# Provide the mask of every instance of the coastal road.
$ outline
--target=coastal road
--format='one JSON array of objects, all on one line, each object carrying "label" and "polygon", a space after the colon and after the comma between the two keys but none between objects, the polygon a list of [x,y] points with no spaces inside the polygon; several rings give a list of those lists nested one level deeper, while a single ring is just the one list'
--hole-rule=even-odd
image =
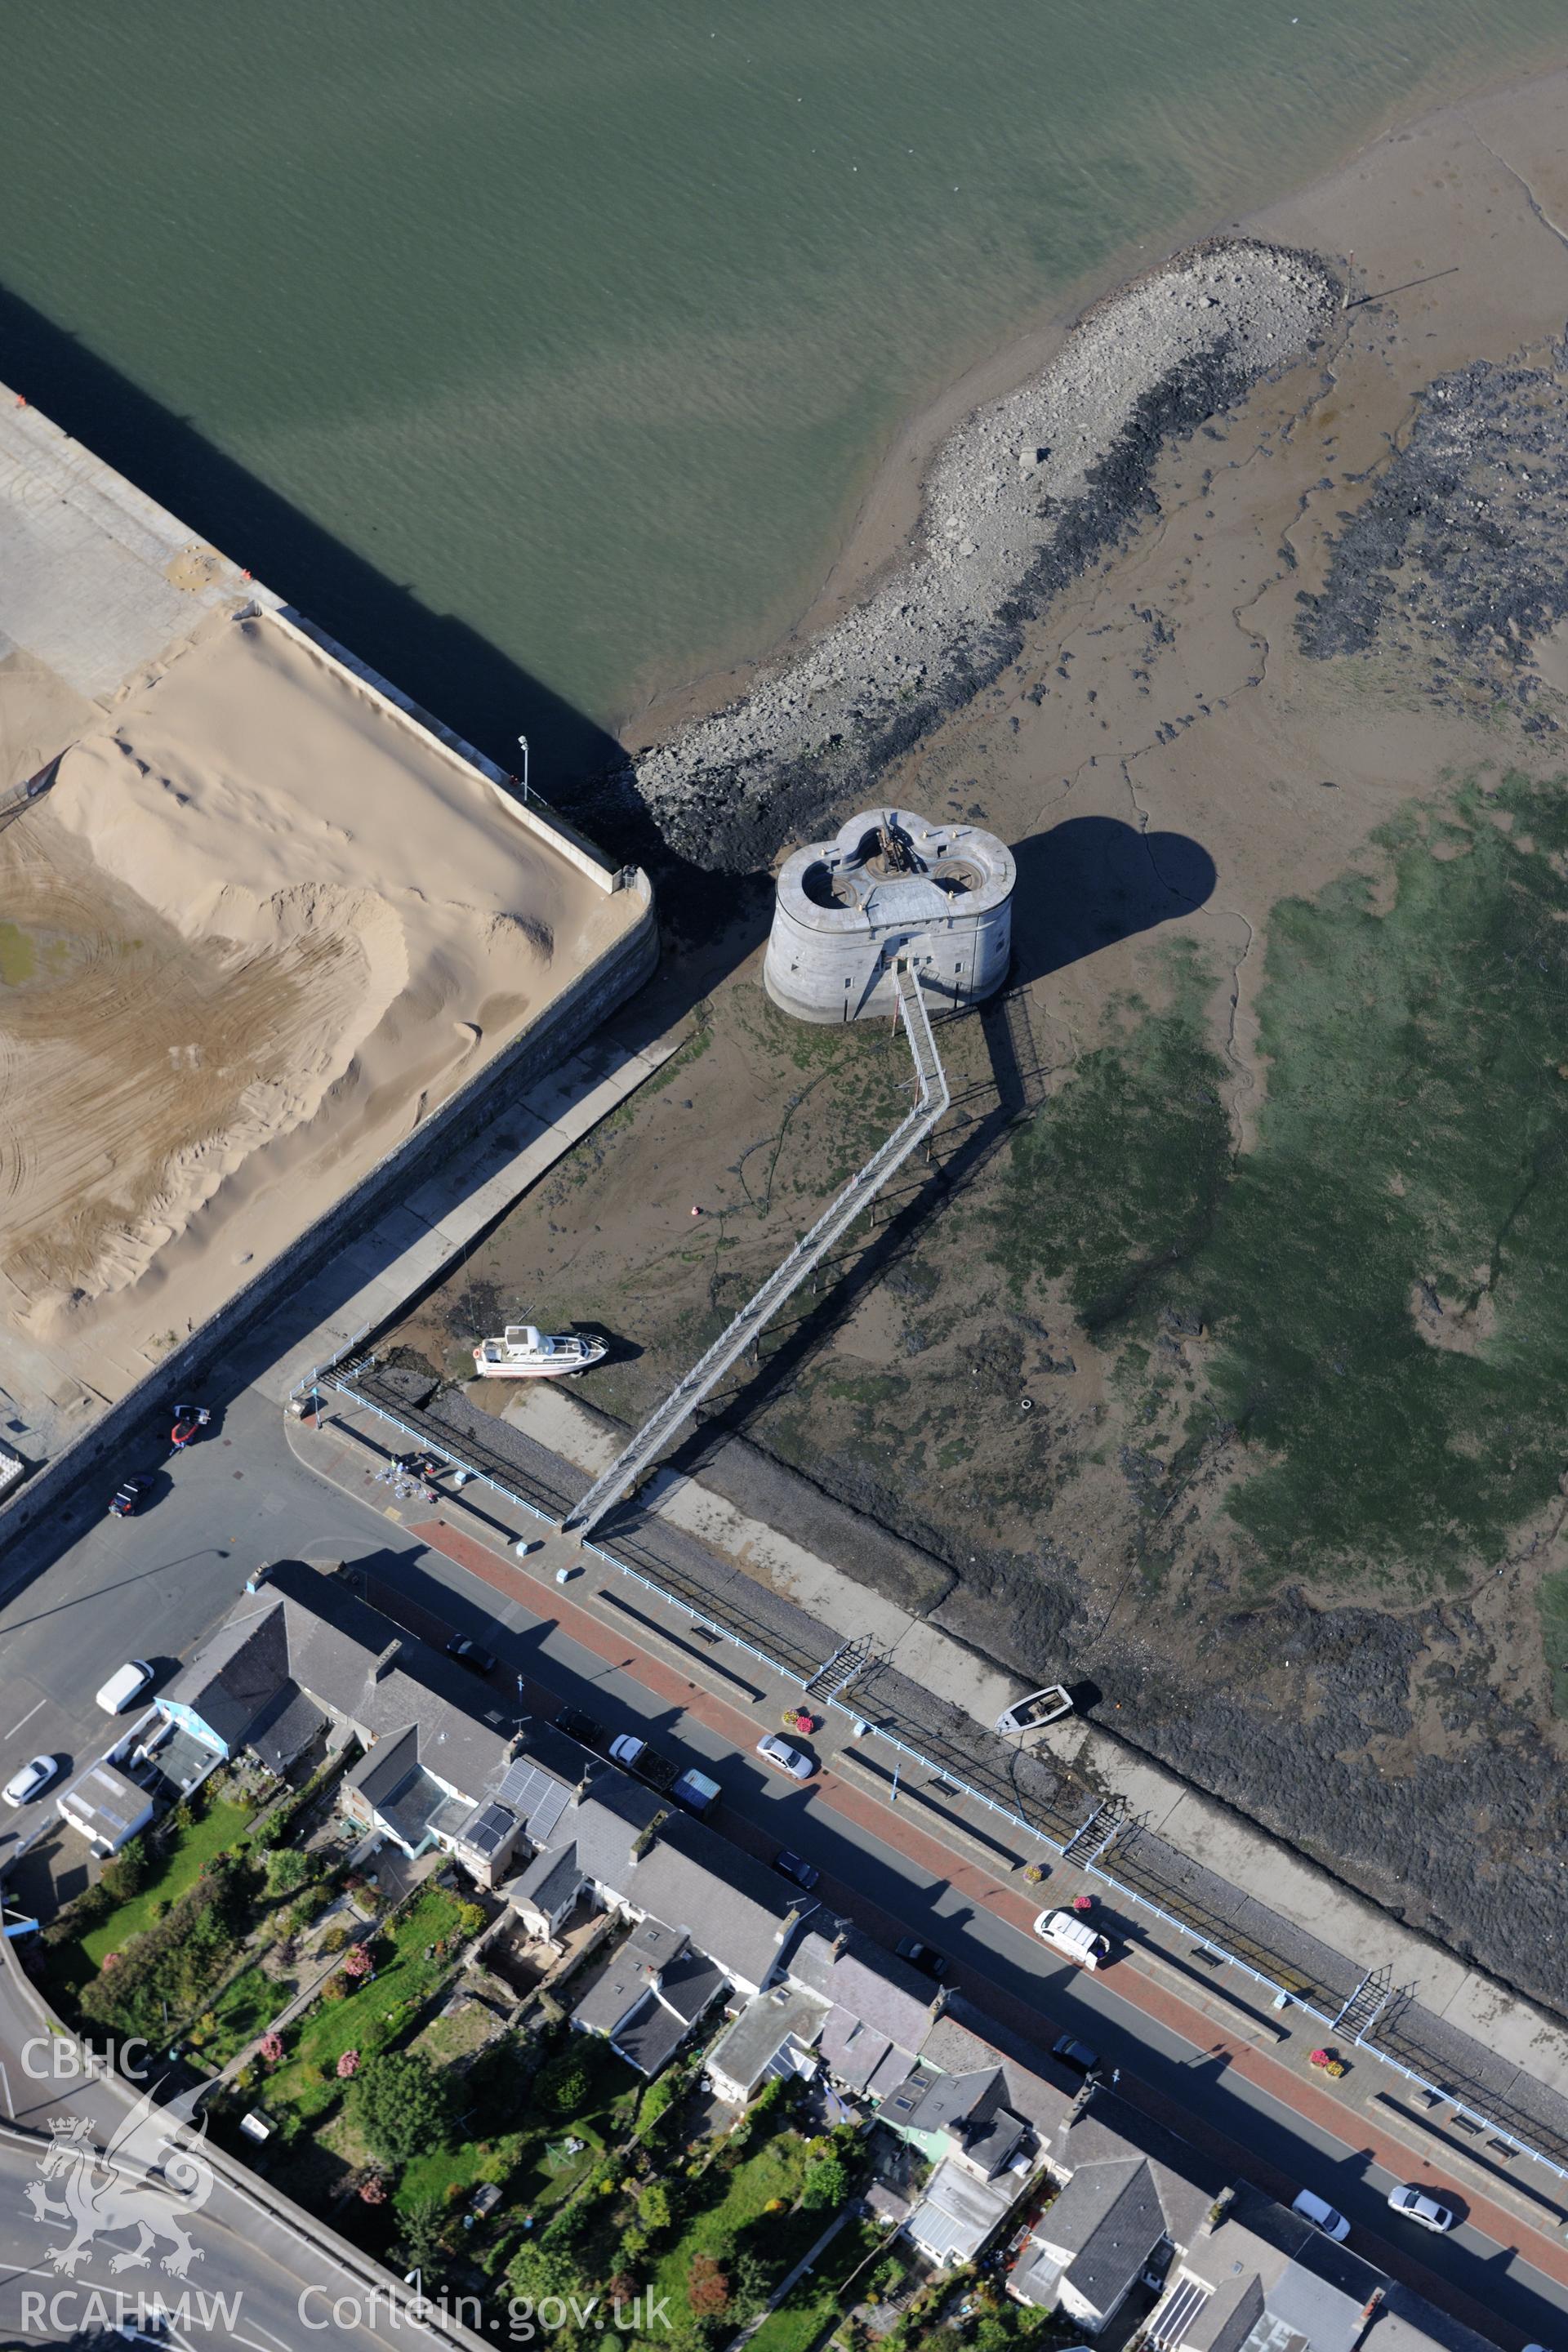
[{"label": "coastal road", "polygon": [[[769,1775],[750,1751],[758,1732],[776,1725],[775,1694],[752,1713],[722,1700],[607,1612],[586,1610],[587,1579],[559,1597],[469,1538],[455,1538],[421,1506],[414,1526],[374,1476],[374,1454],[347,1455],[331,1479],[295,1457],[278,1406],[247,1390],[203,1444],[169,1465],[169,1486],[142,1517],[112,1523],[93,1509],[47,1570],[0,1607],[0,1671],[7,1697],[0,1735],[0,1769],[54,1745],[79,1759],[101,1749],[110,1728],[91,1694],[127,1655],[150,1657],[167,1674],[224,1615],[252,1570],[269,1559],[346,1559],[498,1652],[505,1675],[524,1676],[524,1704],[542,1713],[565,1701],[585,1707],[611,1727],[635,1727],[722,1780],[725,1832],[766,1858],[785,1843],[823,1867],[822,1897],[886,1941],[912,1929],[950,1956],[955,1985],[1037,2043],[1068,2028],[1124,2070],[1121,2090],[1275,2191],[1310,2184],[1344,2210],[1365,2252],[1459,2315],[1522,2343],[1568,2340],[1568,2262],[1549,2238],[1410,2154],[1347,2103],[1316,2100],[1191,2005],[1156,1999],[1135,1958],[1094,1979],[1054,1960],[1008,1911],[988,1875],[833,1769],[845,1737],[838,1726],[814,1746],[828,1771],[804,1790]],[[1445,2241],[1404,2232],[1384,2203],[1395,2177],[1428,2180],[1465,2212],[1488,2208]],[[1367,2063],[1368,2087],[1387,2078]]]},{"label": "coastal road", "polygon": [[[441,1537],[406,1573],[406,1589],[429,1606],[445,1591],[447,1616],[484,1638],[509,1671],[525,1675],[524,1701],[547,1713],[562,1699],[593,1713],[609,1729],[634,1727],[668,1752],[709,1768],[724,1787],[723,1832],[766,1861],[784,1843],[822,1867],[816,1896],[888,1944],[911,1930],[949,1958],[949,1983],[1037,2046],[1069,2030],[1123,2071],[1121,2094],[1286,2201],[1306,2185],[1334,2201],[1352,2222],[1352,2247],[1489,2336],[1551,2345],[1568,2330],[1568,2256],[1546,2231],[1519,2228],[1510,2213],[1422,2158],[1358,2107],[1324,2096],[1180,1998],[1166,1996],[1133,1952],[1100,1977],[1053,1958],[1026,1924],[1035,1906],[1008,1892],[832,1769],[847,1740],[837,1730],[808,1743],[827,1769],[803,1787],[769,1773],[749,1751],[752,1738],[777,1720],[772,1710],[744,1714],[637,1649],[634,1629],[588,1623],[580,1605],[552,1594],[540,1610],[518,1595],[524,1579],[449,1529],[431,1528]],[[1385,2205],[1389,2188],[1416,2180],[1466,2214],[1484,2205],[1489,2212],[1440,2240],[1396,2221]],[[1388,2079],[1369,2061],[1356,2070],[1368,2091]],[[509,1588],[503,1596],[479,1567]]]}]

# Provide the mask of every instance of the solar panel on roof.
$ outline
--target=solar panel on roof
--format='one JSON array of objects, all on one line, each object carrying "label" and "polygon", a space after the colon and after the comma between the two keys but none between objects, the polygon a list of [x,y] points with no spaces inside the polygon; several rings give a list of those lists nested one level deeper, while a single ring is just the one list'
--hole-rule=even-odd
[{"label": "solar panel on roof", "polygon": [[518,1758],[507,1766],[495,1793],[498,1801],[511,1810],[525,1823],[530,1840],[536,1845],[542,1844],[555,1829],[572,1799],[573,1790],[553,1775],[524,1758]]},{"label": "solar panel on roof", "polygon": [[1150,2331],[1150,2344],[1162,2347],[1179,2344],[1209,2298],[1209,2290],[1198,2281],[1187,2276],[1180,2282]]},{"label": "solar panel on roof", "polygon": [[571,1801],[572,1791],[559,1783],[552,1783],[528,1818],[527,1825],[529,1837],[535,1845],[544,1844],[559,1823]]},{"label": "solar panel on roof", "polygon": [[551,1785],[549,1776],[523,1756],[507,1764],[496,1793],[498,1800],[526,1818],[531,1812],[544,1787]]},{"label": "solar panel on roof", "polygon": [[515,1827],[515,1816],[500,1803],[493,1802],[487,1805],[471,1820],[463,1832],[464,1840],[477,1852],[487,1856],[496,1853]]}]

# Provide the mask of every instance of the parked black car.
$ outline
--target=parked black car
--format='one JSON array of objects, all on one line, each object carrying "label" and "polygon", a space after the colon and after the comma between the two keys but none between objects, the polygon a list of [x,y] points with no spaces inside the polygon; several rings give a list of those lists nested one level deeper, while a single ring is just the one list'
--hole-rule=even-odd
[{"label": "parked black car", "polygon": [[939,1979],[946,1974],[950,1963],[944,1955],[914,1937],[900,1938],[896,1947],[897,1954],[913,1967],[932,1979]]},{"label": "parked black car", "polygon": [[494,1672],[498,1662],[495,1656],[479,1647],[469,1637],[455,1636],[446,1644],[446,1654],[477,1675],[487,1676]]},{"label": "parked black car", "polygon": [[1070,2035],[1063,2034],[1052,2043],[1052,2054],[1062,2065],[1086,2076],[1099,2068],[1100,2062],[1098,2053],[1082,2042]]},{"label": "parked black car", "polygon": [[554,1719],[556,1728],[585,1747],[603,1753],[606,1737],[605,1727],[584,1711],[572,1706],[565,1706],[560,1710]]},{"label": "parked black car", "polygon": [[144,1478],[130,1478],[123,1482],[116,1491],[109,1507],[110,1515],[122,1517],[135,1516],[151,1488],[151,1480]]},{"label": "parked black car", "polygon": [[820,1868],[786,1848],[779,1850],[773,1861],[773,1868],[807,1892],[814,1889],[820,1880]]}]

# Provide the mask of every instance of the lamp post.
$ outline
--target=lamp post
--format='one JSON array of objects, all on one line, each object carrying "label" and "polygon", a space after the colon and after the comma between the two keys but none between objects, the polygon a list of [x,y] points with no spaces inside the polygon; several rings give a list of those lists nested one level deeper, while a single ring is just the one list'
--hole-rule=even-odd
[{"label": "lamp post", "polygon": [[521,733],[517,739],[522,756],[522,761],[521,780],[523,797],[526,805],[529,796],[528,768],[529,764],[529,747],[527,736]]}]

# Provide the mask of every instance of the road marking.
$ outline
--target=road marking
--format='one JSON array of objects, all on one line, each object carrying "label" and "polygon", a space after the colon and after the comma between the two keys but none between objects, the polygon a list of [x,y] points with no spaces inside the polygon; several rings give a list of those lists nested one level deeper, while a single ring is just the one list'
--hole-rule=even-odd
[{"label": "road marking", "polygon": [[5,1736],[7,1739],[16,1736],[47,1702],[41,1698]]},{"label": "road marking", "polygon": [[384,1516],[401,1525],[401,1514],[395,1507],[387,1506],[383,1507]]}]

